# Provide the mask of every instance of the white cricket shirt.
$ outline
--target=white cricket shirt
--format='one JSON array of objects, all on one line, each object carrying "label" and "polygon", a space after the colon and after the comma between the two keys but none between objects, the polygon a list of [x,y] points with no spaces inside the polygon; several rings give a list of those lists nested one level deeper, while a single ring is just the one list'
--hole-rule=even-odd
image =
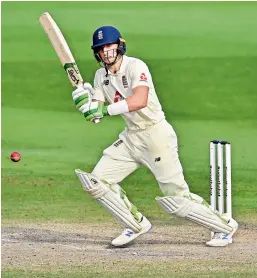
[{"label": "white cricket shirt", "polygon": [[126,113],[121,115],[126,122],[128,129],[133,130],[144,129],[160,121],[165,118],[165,116],[155,90],[150,72],[146,64],[142,60],[124,55],[120,70],[115,74],[108,71],[108,75],[106,78],[106,71],[104,67],[96,71],[94,83],[95,94],[93,98],[102,101],[107,101],[111,104],[125,99],[133,94],[133,89],[138,86],[143,85],[149,87],[148,102],[145,108],[135,111]]}]

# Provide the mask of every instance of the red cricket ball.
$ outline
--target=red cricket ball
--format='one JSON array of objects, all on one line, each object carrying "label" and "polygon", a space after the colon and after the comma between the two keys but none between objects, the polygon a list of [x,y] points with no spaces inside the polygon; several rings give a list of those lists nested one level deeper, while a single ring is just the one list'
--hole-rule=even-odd
[{"label": "red cricket ball", "polygon": [[10,157],[10,159],[14,162],[19,162],[21,158],[21,156],[19,152],[13,152]]}]

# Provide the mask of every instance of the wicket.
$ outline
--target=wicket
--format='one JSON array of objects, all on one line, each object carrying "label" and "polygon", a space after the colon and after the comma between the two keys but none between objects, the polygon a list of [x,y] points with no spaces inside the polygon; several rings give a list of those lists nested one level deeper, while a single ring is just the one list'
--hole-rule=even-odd
[{"label": "wicket", "polygon": [[[214,140],[210,142],[210,205],[214,210],[218,210],[221,214],[226,213],[230,219],[232,216],[232,208],[231,185],[231,144],[226,141],[222,141]],[[225,148],[225,191],[224,188],[224,146]],[[217,165],[217,171],[215,170]]]}]

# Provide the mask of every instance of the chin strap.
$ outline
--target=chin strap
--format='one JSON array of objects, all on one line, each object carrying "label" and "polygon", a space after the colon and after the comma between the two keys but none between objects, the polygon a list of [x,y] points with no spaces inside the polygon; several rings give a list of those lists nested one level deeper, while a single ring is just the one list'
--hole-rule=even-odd
[{"label": "chin strap", "polygon": [[104,62],[104,68],[105,66],[106,73],[105,77],[108,77],[108,68],[106,64]]},{"label": "chin strap", "polygon": [[106,71],[106,75],[104,76],[108,77],[108,68],[109,66],[113,66],[122,56],[121,54],[117,54],[115,59],[112,63],[108,64],[107,64],[102,61],[104,65]]}]

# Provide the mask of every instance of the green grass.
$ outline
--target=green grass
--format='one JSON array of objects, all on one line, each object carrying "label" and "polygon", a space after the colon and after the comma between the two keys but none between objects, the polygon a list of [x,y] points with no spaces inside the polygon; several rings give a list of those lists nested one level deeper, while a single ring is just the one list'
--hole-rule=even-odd
[{"label": "green grass", "polygon": [[[97,65],[90,49],[92,32],[101,25],[114,25],[120,29],[128,44],[128,55],[139,57],[147,63],[152,73],[156,88],[168,121],[175,127],[179,140],[180,156],[191,191],[209,199],[208,179],[209,175],[209,141],[213,139],[224,139],[232,142],[233,214],[240,220],[257,219],[256,189],[257,151],[256,139],[257,135],[257,51],[256,18],[257,2],[112,2],[104,3],[80,2],[2,2],[2,185],[2,221],[22,221],[26,222],[51,221],[77,222],[112,221],[112,217],[84,193],[74,173],[74,169],[79,168],[91,171],[101,156],[103,149],[110,145],[124,128],[124,121],[118,117],[106,118],[98,126],[85,122],[80,114],[75,110],[71,97],[72,88],[51,45],[38,21],[38,17],[42,12],[49,11],[59,24],[71,48],[85,79],[92,82]],[[156,204],[154,197],[161,194],[156,181],[147,169],[141,168],[123,181],[122,185],[129,197],[150,219],[167,221],[169,217]],[[16,272],[11,270],[2,277],[68,277],[67,274],[50,273]],[[19,151],[23,159],[18,163],[11,162],[9,156],[12,151]],[[81,271],[76,269],[71,277],[80,277]],[[167,272],[167,277],[171,277],[178,274]],[[198,277],[199,273],[193,273],[190,277]],[[232,273],[229,277],[241,277]],[[213,277],[222,277],[215,273]]]},{"label": "green grass", "polygon": [[[3,219],[43,219],[60,218],[68,221],[87,220],[93,221],[99,211],[101,216],[111,218],[92,200],[84,193],[74,173],[74,168],[80,168],[91,171],[101,155],[102,150],[115,139],[115,131],[122,127],[123,123],[115,120],[114,127],[112,119],[106,119],[99,126],[85,123],[81,120],[77,113],[24,110],[21,114],[21,109],[11,108],[2,108],[2,114],[4,119],[10,115],[16,113],[23,116],[16,119],[15,133],[20,135],[13,137],[13,125],[3,128],[4,138],[11,138],[2,140],[2,168]],[[180,139],[180,152],[186,176],[192,191],[199,194],[208,199],[208,142],[211,130],[214,138],[230,138],[233,143],[233,186],[234,210],[236,214],[246,215],[256,213],[257,207],[255,201],[256,196],[255,179],[256,162],[253,153],[257,132],[253,130],[251,125],[247,126],[240,121],[208,121],[208,129],[204,129],[203,121],[192,120],[186,121],[176,119],[175,123]],[[140,169],[125,180],[123,186],[134,203],[153,218],[159,218],[161,212],[154,200],[155,196],[160,194],[158,186],[151,173],[145,169]],[[19,163],[14,163],[9,159],[9,155],[12,150],[21,151],[22,159]],[[80,136],[74,136],[77,130],[82,130],[87,128],[85,137],[90,133],[90,141]],[[45,119],[41,125],[33,125],[41,119]],[[106,127],[111,132],[105,133]],[[88,212],[81,215],[81,210]],[[33,136],[31,136],[30,130],[33,130]],[[56,140],[52,140],[53,133]],[[48,125],[50,120],[53,125]],[[64,202],[69,205],[64,207]],[[32,117],[33,121],[28,121]],[[191,134],[188,138],[187,134]],[[243,189],[247,186],[247,190]]]},{"label": "green grass", "polygon": [[[115,278],[122,277],[126,278],[137,277],[141,278],[154,277],[172,278],[181,277],[197,278],[199,277],[218,278],[249,277],[254,278],[257,274],[253,264],[242,262],[236,262],[220,261],[214,260],[210,262],[206,260],[201,261],[195,260],[172,260],[172,266],[168,259],[163,259],[163,263],[150,259],[148,261],[127,261],[123,259],[115,262],[110,259],[110,262],[98,263],[93,267],[79,266],[74,266],[72,270],[66,266],[53,270],[51,266],[47,272],[39,267],[35,270],[24,270],[20,269],[10,270],[2,273],[2,277],[14,278],[15,277],[25,278],[44,277],[55,278],[59,277],[66,278],[66,277],[73,278],[88,277],[111,278]],[[88,265],[86,261],[84,265]]]},{"label": "green grass", "polygon": [[[74,108],[70,95],[71,87],[51,46],[38,21],[39,15],[46,10],[52,13],[66,36],[83,74],[91,82],[97,67],[90,50],[91,34],[99,24],[113,24],[112,15],[123,18],[126,9],[136,16],[141,13],[141,17],[132,21],[129,17],[122,21],[119,26],[127,39],[129,54],[141,57],[149,64],[158,93],[168,120],[172,123],[179,137],[180,155],[191,190],[208,199],[208,141],[214,138],[225,139],[232,142],[233,169],[233,194],[235,215],[256,215],[255,172],[257,168],[255,154],[257,149],[255,141],[257,133],[256,129],[257,93],[256,77],[257,69],[257,38],[253,26],[257,21],[254,15],[257,7],[256,3],[147,3],[117,3],[100,3],[82,2],[58,4],[54,2],[3,2],[2,7],[2,197],[3,219],[31,219],[58,218],[70,221],[95,219],[97,212],[106,217],[105,213],[84,194],[74,173],[75,167],[91,171],[101,156],[103,149],[112,143],[124,126],[123,120],[118,117],[107,118],[99,125],[87,124]],[[161,193],[149,170],[141,169],[123,182],[123,186],[132,200],[143,210],[151,211],[151,216],[158,219],[160,212],[153,199]],[[9,159],[10,153],[16,150],[21,152],[22,160],[18,163],[12,163]],[[111,14],[107,21],[101,17],[106,10]],[[76,25],[65,19],[76,16]],[[85,208],[91,212],[84,215],[77,213]],[[87,25],[83,24],[82,14],[87,18]],[[69,204],[70,210],[62,207],[64,203]],[[140,12],[146,8],[150,14]],[[34,206],[41,212],[35,214]],[[19,19],[26,13],[24,20]]]},{"label": "green grass", "polygon": [[[84,75],[91,82],[97,67],[90,50],[91,34],[99,24],[115,24],[129,12],[135,16],[142,15],[134,20],[127,17],[118,26],[123,32],[128,44],[129,54],[138,56],[146,60],[152,72],[158,94],[168,119],[174,126],[179,138],[180,152],[186,177],[193,191],[208,198],[208,141],[214,138],[225,139],[232,142],[233,158],[233,187],[234,209],[236,214],[251,215],[256,213],[255,173],[257,166],[255,157],[256,149],[256,135],[257,87],[256,83],[257,63],[257,37],[253,26],[257,21],[255,14],[257,3],[158,3],[154,2],[148,3],[100,3],[82,2],[60,4],[53,2],[2,2],[2,177],[3,219],[53,217],[70,219],[73,213],[62,213],[62,207],[64,203],[81,208],[94,206],[93,202],[83,193],[73,171],[76,167],[91,171],[101,156],[102,150],[114,141],[124,126],[123,120],[118,117],[106,119],[99,125],[87,124],[74,108],[70,95],[71,87],[51,46],[38,21],[39,14],[47,10],[53,14],[66,36]],[[147,210],[151,207],[152,217],[158,217],[159,211],[157,206],[152,206],[155,195],[160,193],[157,185],[149,171],[142,169],[135,173],[124,181],[123,185],[133,200],[140,207]],[[21,163],[12,163],[9,159],[9,154],[15,150],[20,151],[22,156]],[[31,204],[44,212],[36,215],[32,213],[24,213]],[[90,213],[79,218],[88,219],[96,216]],[[66,19],[76,16],[76,25]],[[109,12],[108,20],[102,17],[105,11]],[[50,200],[54,201],[51,206],[44,207]],[[141,9],[147,9],[149,13],[141,13]],[[86,27],[82,16],[87,18]],[[116,15],[115,22],[111,18]],[[20,20],[25,13],[26,17]]]}]

